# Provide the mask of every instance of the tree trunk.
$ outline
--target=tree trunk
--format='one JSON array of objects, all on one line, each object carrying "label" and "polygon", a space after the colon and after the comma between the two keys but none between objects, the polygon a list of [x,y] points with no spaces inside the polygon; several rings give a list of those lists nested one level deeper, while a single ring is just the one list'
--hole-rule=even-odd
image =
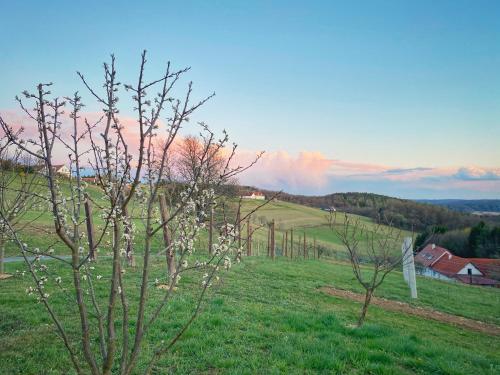
[{"label": "tree trunk", "polygon": [[373,293],[373,290],[371,289],[366,289],[365,299],[361,312],[358,322],[357,326],[360,327],[363,325],[366,315],[369,304],[370,304]]},{"label": "tree trunk", "polygon": [[[168,226],[164,224],[163,229],[163,233],[164,245],[166,249],[166,258],[169,277],[170,276],[174,275],[176,271],[175,264],[175,252],[171,245],[172,245],[171,237],[170,235]],[[164,195],[162,193],[159,197],[160,205],[160,211],[161,215],[162,223],[165,223],[168,219],[168,213],[166,200]]]}]

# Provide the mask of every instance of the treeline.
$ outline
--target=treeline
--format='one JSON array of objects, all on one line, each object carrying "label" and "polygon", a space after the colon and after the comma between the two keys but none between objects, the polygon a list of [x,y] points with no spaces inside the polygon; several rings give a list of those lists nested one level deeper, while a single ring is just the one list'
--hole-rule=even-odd
[{"label": "treeline", "polygon": [[427,203],[442,206],[454,210],[464,212],[500,212],[500,199],[485,199],[473,200],[451,199],[444,199],[440,200],[418,200],[418,202]]},{"label": "treeline", "polygon": [[416,249],[430,241],[449,250],[456,255],[468,258],[500,258],[500,226],[492,226],[482,221],[470,228],[449,230],[442,226],[438,226],[427,229],[418,235],[415,242]]},{"label": "treeline", "polygon": [[[474,215],[450,210],[444,207],[370,193],[337,193],[321,196],[307,196],[282,193],[279,198],[281,200],[327,210],[333,208],[337,210],[369,217],[375,220],[381,220],[392,223],[396,227],[409,230],[422,231],[437,225],[445,227],[449,230],[461,229],[474,226],[482,220]],[[263,191],[267,196],[274,193],[273,191]]]},{"label": "treeline", "polygon": [[0,170],[2,170],[16,172],[32,173],[36,171],[37,167],[33,165],[28,162],[21,162],[14,159],[15,160],[7,159],[0,159]]}]

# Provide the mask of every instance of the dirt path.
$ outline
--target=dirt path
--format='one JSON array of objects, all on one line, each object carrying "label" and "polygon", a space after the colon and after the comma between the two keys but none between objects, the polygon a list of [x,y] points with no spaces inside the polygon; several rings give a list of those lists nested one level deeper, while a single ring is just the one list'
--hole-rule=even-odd
[{"label": "dirt path", "polygon": [[[411,306],[407,303],[385,299],[373,296],[371,304],[375,305],[387,310],[392,311],[401,312],[433,320],[450,324],[480,332],[492,335],[500,335],[500,327],[495,325],[482,322],[446,313],[424,308]],[[364,295],[341,289],[338,289],[330,287],[323,287],[319,289],[325,293],[337,297],[345,298],[360,302],[364,302]]]}]

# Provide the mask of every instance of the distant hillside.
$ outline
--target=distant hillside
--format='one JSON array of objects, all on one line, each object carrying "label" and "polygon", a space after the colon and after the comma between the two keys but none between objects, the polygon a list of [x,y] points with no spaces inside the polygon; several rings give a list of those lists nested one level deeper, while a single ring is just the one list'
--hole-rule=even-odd
[{"label": "distant hillside", "polygon": [[439,200],[418,200],[418,202],[431,204],[445,207],[452,210],[471,213],[475,212],[488,213],[500,213],[500,199],[490,199],[472,200],[450,199],[443,199]]},{"label": "distant hillside", "polygon": [[[429,227],[437,225],[444,226],[449,230],[467,228],[475,225],[483,218],[467,213],[455,211],[441,206],[369,193],[337,193],[321,196],[314,196],[296,195],[285,193],[281,193],[280,199],[284,201],[296,203],[308,206],[326,209],[333,207],[338,210],[369,217],[375,220],[381,218],[385,221],[390,221],[397,227],[404,229],[421,231]],[[273,191],[260,190],[269,195],[274,194]],[[252,189],[245,186],[244,189]]]}]

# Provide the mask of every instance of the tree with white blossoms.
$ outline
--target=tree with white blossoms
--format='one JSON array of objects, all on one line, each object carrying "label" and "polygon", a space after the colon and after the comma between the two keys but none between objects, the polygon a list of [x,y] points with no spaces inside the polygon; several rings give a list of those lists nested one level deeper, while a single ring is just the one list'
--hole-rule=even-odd
[{"label": "tree with white blossoms", "polygon": [[[232,261],[240,259],[241,249],[236,242],[238,225],[227,222],[214,244],[213,253],[195,252],[195,241],[205,226],[207,211],[199,208],[214,206],[216,199],[214,189],[253,165],[261,155],[248,165],[232,167],[236,146],[232,147],[227,162],[208,185],[203,181],[207,166],[213,164],[214,149],[225,149],[228,143],[227,133],[219,140],[205,124],[199,124],[205,141],[194,175],[182,182],[183,191],[176,198],[167,218],[163,220],[159,214],[158,197],[166,192],[163,182],[168,171],[168,160],[181,127],[186,126],[191,115],[214,95],[192,102],[192,83],[187,83],[187,89],[180,99],[172,94],[189,68],[174,71],[168,62],[165,73],[157,79],[146,81],[146,51],[141,58],[137,83],[122,85],[118,80],[114,55],[104,66],[103,90],[94,87],[82,74],[77,73],[88,92],[103,109],[98,119],[91,120],[84,114],[82,100],[78,93],[63,100],[49,97],[51,84],[39,84],[35,93],[25,91],[18,101],[22,109],[31,120],[36,136],[30,137],[0,117],[0,126],[9,143],[41,163],[47,194],[45,200],[50,208],[57,244],[71,254],[71,259],[56,257],[71,273],[71,281],[52,274],[48,265],[40,263],[40,256],[51,254],[54,245],[46,249],[37,249],[35,259],[31,260],[27,255],[34,250],[29,242],[2,211],[0,215],[8,230],[10,238],[19,248],[34,282],[27,292],[36,295],[49,314],[77,373],[108,374],[114,373],[127,374],[136,373],[139,360],[146,364],[142,370],[149,374],[159,359],[168,352],[197,316],[208,290],[219,278],[219,272],[230,269]],[[200,276],[199,292],[191,315],[171,338],[147,345],[154,348],[152,356],[143,350],[148,333],[162,315],[176,293],[183,293],[181,278],[187,271]],[[154,255],[153,243],[167,225],[171,229],[172,239],[168,248],[162,248],[160,252],[174,250],[176,264],[167,275],[153,278],[153,262],[165,260]],[[67,303],[77,308],[80,329],[79,336],[66,328],[69,324],[53,305],[48,290],[51,283],[60,288],[53,291],[70,292]],[[139,239],[141,252],[135,254],[140,272],[139,287],[133,288],[126,278],[133,272],[125,272],[127,245]],[[118,96],[124,90],[131,94],[136,116],[134,125],[126,125],[119,120]],[[71,179],[63,180],[57,176],[53,167],[62,149],[69,157]],[[86,217],[84,207],[86,203],[92,204],[101,222],[90,239],[85,233],[85,224],[93,218]],[[97,185],[91,188],[82,180],[83,167],[93,170]],[[111,260],[103,259],[96,263],[92,262],[92,251],[109,251]],[[150,298],[150,289],[159,282],[167,286],[161,290],[161,297]],[[131,150],[126,134],[137,132],[138,146]],[[110,283],[103,296],[94,285],[102,280]],[[64,110],[69,107],[69,125],[64,117]],[[257,209],[238,219],[244,220]],[[131,302],[137,306],[131,313]],[[26,102],[34,102],[31,109]],[[156,136],[161,137],[161,142],[155,141]],[[69,192],[62,184],[69,184]]]}]

